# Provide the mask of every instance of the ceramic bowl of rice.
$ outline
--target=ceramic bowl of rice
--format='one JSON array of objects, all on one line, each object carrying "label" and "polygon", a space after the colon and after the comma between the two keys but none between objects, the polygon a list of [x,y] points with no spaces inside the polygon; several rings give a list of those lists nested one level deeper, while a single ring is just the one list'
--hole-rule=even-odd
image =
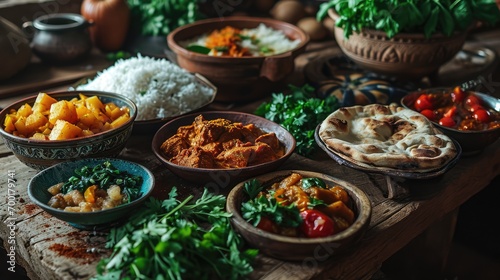
[{"label": "ceramic bowl of rice", "polygon": [[261,98],[285,87],[287,82],[286,80],[295,70],[294,60],[299,54],[303,53],[309,41],[308,35],[299,28],[292,24],[268,18],[247,17],[233,16],[235,17],[214,18],[202,20],[177,28],[168,35],[167,42],[170,50],[166,52],[169,58],[176,61],[179,66],[191,72],[202,74],[218,88],[216,101],[227,102],[244,102]]},{"label": "ceramic bowl of rice", "polygon": [[137,117],[134,123],[134,133],[141,133],[154,132],[165,123],[175,117],[201,110],[213,102],[217,93],[217,88],[203,76],[196,73],[191,73],[166,59],[138,55],[127,59],[120,59],[113,65],[101,71],[94,77],[79,82],[73,89],[80,90],[91,90],[111,92],[127,97],[137,105]]}]

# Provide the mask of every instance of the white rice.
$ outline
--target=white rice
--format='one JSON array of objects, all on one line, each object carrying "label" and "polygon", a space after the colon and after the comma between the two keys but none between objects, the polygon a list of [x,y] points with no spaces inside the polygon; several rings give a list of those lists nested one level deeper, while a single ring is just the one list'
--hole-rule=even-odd
[{"label": "white rice", "polygon": [[197,82],[192,74],[165,59],[158,59],[139,56],[126,59],[120,59],[112,66],[97,74],[95,78],[88,83],[77,87],[76,90],[92,90],[112,92],[124,95],[133,101],[137,105],[138,113],[136,120],[145,120],[175,116],[197,109],[206,104],[210,99],[213,94],[213,89]]},{"label": "white rice", "polygon": [[[299,39],[295,40],[290,40],[281,30],[277,30],[267,26],[261,22],[256,28],[250,29],[242,29],[240,34],[254,38],[258,40],[258,44],[254,44],[251,40],[246,39],[241,41],[241,46],[248,49],[253,56],[267,56],[279,54],[295,49],[301,42]],[[206,46],[206,38],[210,35],[207,33],[188,41],[180,42],[180,45],[186,48],[191,45]],[[269,52],[261,52],[259,51],[264,48],[270,50]],[[208,54],[210,55],[214,55],[214,51]],[[220,52],[217,52],[220,56]]]}]

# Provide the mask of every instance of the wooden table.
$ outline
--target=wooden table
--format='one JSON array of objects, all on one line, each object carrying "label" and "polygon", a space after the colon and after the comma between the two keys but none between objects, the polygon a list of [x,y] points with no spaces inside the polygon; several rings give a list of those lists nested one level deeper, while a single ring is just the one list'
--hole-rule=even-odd
[{"label": "wooden table", "polygon": [[[490,183],[500,172],[500,146],[498,141],[477,155],[461,158],[453,168],[440,177],[426,180],[396,180],[396,196],[389,197],[390,190],[386,176],[361,172],[339,165],[320,151],[310,159],[295,154],[279,169],[299,169],[322,172],[350,182],[362,188],[368,195],[372,203],[373,211],[369,228],[363,238],[347,252],[329,259],[319,256],[300,262],[284,262],[259,254],[251,279],[370,279],[379,269],[383,262],[410,243],[419,249],[412,252],[411,263],[420,268],[410,273],[421,273],[427,279],[438,278],[445,263],[451,241],[459,206]],[[110,251],[104,248],[105,233],[78,230],[52,217],[33,204],[27,196],[27,186],[30,179],[37,172],[18,161],[4,144],[0,142],[0,173],[3,177],[0,189],[3,198],[0,202],[0,236],[8,253],[15,252],[15,261],[26,269],[31,279],[89,279],[95,272],[95,266],[101,258],[109,255]],[[164,168],[151,152],[150,144],[152,135],[133,135],[128,144],[119,157],[143,164],[154,173],[157,181],[153,196],[164,197],[173,185],[186,192],[195,186],[178,178]],[[230,106],[214,104],[211,109],[223,108],[251,113],[262,100],[250,104]],[[302,64],[319,53],[313,46],[302,58]],[[226,193],[231,186],[221,186],[220,193]],[[498,31],[492,40],[497,40],[495,46],[500,46]],[[403,260],[402,265],[409,265]]]}]

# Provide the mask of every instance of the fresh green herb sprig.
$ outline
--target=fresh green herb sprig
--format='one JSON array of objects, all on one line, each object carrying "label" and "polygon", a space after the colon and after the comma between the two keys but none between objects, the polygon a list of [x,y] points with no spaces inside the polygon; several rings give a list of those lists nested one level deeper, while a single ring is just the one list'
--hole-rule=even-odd
[{"label": "fresh green herb sprig", "polygon": [[351,34],[360,32],[364,28],[384,31],[389,38],[401,32],[406,32],[423,34],[427,37],[439,32],[449,36],[455,32],[467,29],[475,21],[482,21],[489,24],[495,24],[500,18],[500,12],[494,1],[490,0],[375,0],[371,1],[357,0],[331,0],[321,5],[317,15],[317,20],[322,20],[327,14],[329,9],[333,8],[340,17],[335,24],[344,29],[344,37],[348,38]]},{"label": "fresh green herb sprig", "polygon": [[291,91],[290,94],[278,93],[273,93],[271,102],[266,102],[260,105],[255,112],[255,114],[266,118],[281,125],[293,135],[296,141],[296,152],[301,155],[308,156],[312,154],[317,148],[314,138],[314,131],[317,125],[323,121],[329,114],[339,108],[339,104],[337,98],[333,96],[329,96],[324,99],[313,97],[314,88],[307,84],[302,87],[298,87],[291,85],[289,87]]},{"label": "fresh green herb sprig", "polygon": [[255,179],[253,179],[244,183],[244,188],[250,199],[242,204],[241,211],[244,219],[255,226],[258,225],[262,217],[266,217],[270,219],[280,226],[287,227],[297,227],[302,223],[302,219],[299,213],[299,209],[293,204],[286,206],[281,204],[276,201],[271,192],[269,199],[264,195],[256,195],[262,191],[263,187],[260,182]]},{"label": "fresh green herb sprig", "polygon": [[132,18],[132,22],[140,24],[140,33],[143,35],[162,36],[167,35],[176,28],[204,18],[199,9],[200,0],[151,0],[128,0],[129,7],[131,11]]},{"label": "fresh green herb sprig", "polygon": [[109,279],[240,279],[253,271],[251,264],[258,251],[254,249],[243,249],[243,240],[232,228],[229,221],[231,214],[224,211],[225,197],[221,195],[214,195],[205,190],[199,199],[194,200],[192,195],[181,201],[177,199],[177,191],[174,187],[169,194],[169,198],[163,201],[152,198],[146,203],[144,208],[136,212],[127,223],[120,227],[111,229],[106,246],[113,249],[111,256],[100,261],[97,268],[98,275],[94,279],[98,280]]},{"label": "fresh green herb sprig", "polygon": [[140,189],[143,179],[142,177],[136,175],[132,175],[125,171],[121,171],[114,166],[108,161],[92,166],[84,166],[74,171],[75,175],[71,176],[63,185],[61,189],[61,193],[65,194],[73,190],[77,190],[83,193],[89,186],[98,185],[100,189],[106,189],[113,185],[121,186],[122,192],[126,193],[129,202],[136,199],[140,196]]}]

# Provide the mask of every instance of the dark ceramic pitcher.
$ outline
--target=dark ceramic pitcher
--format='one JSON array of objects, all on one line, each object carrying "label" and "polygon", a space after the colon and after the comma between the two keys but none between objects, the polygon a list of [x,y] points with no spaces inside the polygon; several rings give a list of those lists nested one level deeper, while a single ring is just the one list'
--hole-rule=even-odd
[{"label": "dark ceramic pitcher", "polygon": [[88,54],[93,46],[88,32],[88,27],[92,24],[79,14],[63,13],[59,14],[50,14],[39,17],[32,22],[24,22],[23,27],[27,32],[30,27],[34,29],[31,45],[33,52],[44,62],[56,64],[65,64],[77,61]]}]

